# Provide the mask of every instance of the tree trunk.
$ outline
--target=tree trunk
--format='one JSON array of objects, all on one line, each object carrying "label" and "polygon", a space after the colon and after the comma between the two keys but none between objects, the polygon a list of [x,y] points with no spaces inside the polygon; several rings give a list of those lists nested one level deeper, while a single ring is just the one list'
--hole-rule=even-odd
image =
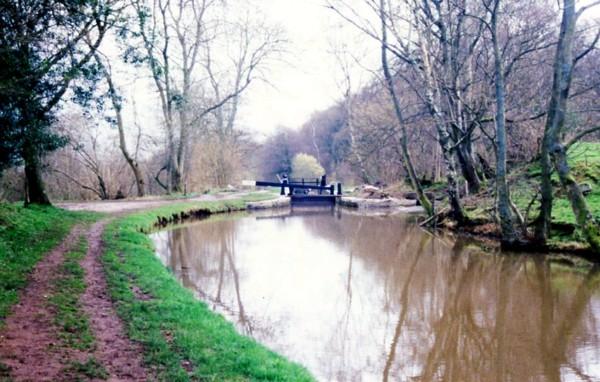
[{"label": "tree trunk", "polygon": [[100,198],[103,200],[109,200],[110,198],[110,194],[106,185],[106,183],[103,178],[98,172],[96,175],[98,182],[98,186]]},{"label": "tree trunk", "polygon": [[[540,158],[541,172],[541,180],[540,187],[541,201],[539,213],[536,221],[535,234],[536,241],[543,245],[545,245],[547,241],[551,224],[551,220],[553,197],[553,189],[551,181],[552,165],[548,148],[550,146],[549,137],[545,132],[542,145]],[[548,116],[549,120],[552,117]]]},{"label": "tree trunk", "polygon": [[506,166],[506,137],[505,114],[505,96],[504,71],[497,33],[497,20],[500,0],[495,0],[491,16],[491,29],[494,54],[495,70],[496,126],[496,143],[497,147],[496,154],[496,182],[498,202],[497,205],[499,215],[502,234],[502,244],[509,247],[516,244],[518,240],[516,231],[513,222],[511,209],[509,188],[506,177],[507,173]]},{"label": "tree trunk", "polygon": [[[175,192],[182,192],[184,189],[184,177],[185,169],[184,169],[187,151],[188,131],[187,120],[185,111],[180,111],[180,134],[179,141],[177,147],[177,151],[175,159],[175,165],[172,174],[172,187]],[[183,106],[184,109],[187,106]]]},{"label": "tree trunk", "polygon": [[420,70],[424,80],[425,86],[425,94],[424,98],[437,130],[437,139],[442,152],[442,156],[446,170],[447,188],[447,192],[451,208],[451,216],[459,225],[463,225],[467,219],[462,208],[460,200],[460,194],[458,188],[457,174],[451,139],[447,124],[439,106],[440,97],[435,85],[428,44],[421,31],[418,31],[419,41],[422,57]]},{"label": "tree trunk", "polygon": [[27,149],[24,156],[25,162],[26,190],[25,205],[34,204],[51,205],[50,201],[46,193],[41,175],[40,162],[38,155],[29,151],[31,149]]},{"label": "tree trunk", "polygon": [[[573,44],[577,17],[574,0],[564,0],[563,7],[562,19],[554,66],[554,72],[552,92],[544,134],[543,147],[550,156],[559,176],[562,188],[566,192],[576,219],[576,221],[594,252],[600,253],[600,226],[595,220],[575,179],[571,174],[567,159],[567,153],[565,147],[560,143],[559,138],[564,128],[567,104],[575,61],[573,57]],[[549,192],[551,204],[551,192],[550,174],[548,173],[543,179],[546,184],[542,183],[543,191]],[[550,189],[543,189],[550,184]]]},{"label": "tree trunk", "polygon": [[463,143],[459,144],[456,150],[459,163],[462,171],[462,175],[468,183],[469,191],[471,194],[478,193],[481,188],[481,181],[478,175],[473,156],[471,152],[470,143],[470,138],[467,138]]},{"label": "tree trunk", "polygon": [[127,146],[124,131],[124,125],[121,111],[122,105],[113,82],[111,72],[106,69],[99,56],[96,54],[96,60],[104,69],[105,77],[109,86],[109,91],[114,110],[117,118],[117,126],[119,133],[119,146],[122,153],[133,173],[136,184],[138,197],[143,197],[145,194],[145,188],[144,179],[139,168],[139,165],[136,159],[130,155]]},{"label": "tree trunk", "polygon": [[429,216],[433,216],[434,212],[433,206],[431,202],[424,193],[414,167],[408,147],[407,133],[402,114],[398,97],[395,90],[392,76],[389,69],[387,57],[387,28],[385,18],[385,0],[380,0],[380,19],[382,31],[381,54],[381,61],[387,89],[392,99],[394,109],[401,132],[401,152],[403,161],[411,182],[412,186],[416,193],[419,201]]},{"label": "tree trunk", "polygon": [[[118,122],[119,135],[119,139],[120,147],[121,151],[133,173],[135,179],[137,190],[137,196],[142,198],[145,194],[145,184],[144,179],[139,167],[139,163],[130,155],[127,149],[122,121]],[[120,112],[118,114],[118,120],[121,120]]]},{"label": "tree trunk", "polygon": [[168,192],[182,192],[183,188],[183,180],[181,168],[179,163],[175,162],[177,163],[171,168],[170,185],[170,191]]}]

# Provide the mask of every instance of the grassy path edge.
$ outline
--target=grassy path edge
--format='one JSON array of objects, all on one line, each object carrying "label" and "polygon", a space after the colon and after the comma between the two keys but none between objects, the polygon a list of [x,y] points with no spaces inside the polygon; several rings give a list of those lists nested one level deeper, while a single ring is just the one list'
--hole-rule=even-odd
[{"label": "grassy path edge", "polygon": [[197,300],[190,291],[183,287],[155,255],[152,241],[143,231],[148,231],[159,218],[206,208],[214,213],[245,209],[245,204],[252,199],[243,198],[234,200],[175,204],[129,215],[115,220],[107,225],[103,235],[105,252],[102,258],[109,289],[119,315],[125,324],[130,338],[143,344],[145,363],[155,370],[160,380],[181,381],[195,380],[220,381],[314,381],[305,368],[289,361],[253,340],[237,333],[233,325],[217,314],[212,312],[203,302]]}]

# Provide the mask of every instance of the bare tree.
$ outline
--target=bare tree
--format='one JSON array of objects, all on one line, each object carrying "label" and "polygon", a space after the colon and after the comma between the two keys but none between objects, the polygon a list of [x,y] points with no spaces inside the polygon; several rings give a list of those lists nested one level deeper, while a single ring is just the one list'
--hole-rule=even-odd
[{"label": "bare tree", "polygon": [[386,87],[391,97],[395,113],[400,130],[400,146],[404,165],[409,175],[413,187],[421,204],[431,217],[434,213],[433,206],[431,202],[424,193],[414,167],[413,161],[408,146],[407,131],[401,108],[400,101],[396,92],[393,78],[389,66],[387,54],[388,50],[387,38],[388,32],[386,11],[386,4],[385,0],[380,0],[379,5],[379,14],[381,25],[381,61]]},{"label": "bare tree", "polygon": [[128,149],[125,134],[125,128],[122,113],[123,104],[121,95],[120,95],[113,79],[112,70],[109,62],[102,59],[96,51],[95,56],[96,61],[101,69],[108,86],[108,95],[111,101],[116,117],[115,121],[119,134],[119,146],[120,150],[128,164],[134,176],[137,190],[138,197],[142,197],[146,194],[145,187],[145,183],[143,175],[141,171],[139,163],[137,159],[137,149],[133,156]]},{"label": "bare tree", "polygon": [[513,246],[517,241],[517,233],[514,227],[511,208],[509,188],[506,177],[507,173],[506,162],[506,131],[505,100],[506,96],[505,87],[504,67],[498,35],[498,21],[500,9],[500,0],[495,0],[485,4],[490,16],[489,30],[491,34],[493,47],[494,59],[494,74],[495,90],[496,112],[495,118],[496,134],[496,183],[498,212],[500,217],[500,223],[502,231],[502,241],[508,246]]},{"label": "bare tree", "polygon": [[[228,162],[236,157],[229,154],[231,150],[235,150],[240,134],[235,131],[235,126],[242,94],[254,79],[266,80],[263,74],[264,68],[268,66],[269,62],[281,52],[284,42],[281,31],[277,28],[271,27],[262,20],[252,18],[248,13],[236,20],[222,22],[217,34],[224,37],[228,40],[225,49],[221,48],[219,52],[215,52],[215,48],[210,45],[204,46],[204,55],[202,65],[208,76],[210,85],[204,90],[204,104],[195,105],[198,111],[197,118],[206,120],[205,124],[211,127],[207,133],[215,135],[220,148],[215,151],[215,163],[217,186],[222,187],[228,184],[231,178],[230,170],[237,167]],[[218,103],[219,107],[206,106],[207,102],[214,105]]]},{"label": "bare tree", "polygon": [[197,66],[201,47],[211,39],[207,29],[206,20],[208,11],[216,2],[212,0],[177,1],[173,0],[154,0],[149,4],[142,0],[131,0],[136,13],[137,31],[142,40],[143,59],[149,66],[160,100],[167,141],[167,162],[161,170],[167,169],[167,180],[165,186],[167,192],[183,190],[183,183],[184,162],[190,125],[189,106],[193,81],[193,73]]},{"label": "bare tree", "polygon": [[[599,31],[589,48],[577,55],[573,53],[577,18],[590,6],[582,7],[576,11],[575,6],[575,0],[563,0],[562,18],[553,71],[553,85],[548,108],[543,140],[541,157],[542,175],[541,191],[542,199],[537,229],[538,240],[545,242],[549,230],[552,207],[552,195],[553,191],[550,177],[553,166],[558,174],[562,188],[566,193],[570,202],[577,222],[592,249],[600,254],[600,227],[591,212],[576,180],[572,175],[567,159],[567,151],[565,145],[561,140],[564,133],[568,99],[571,85],[574,68],[577,62],[591,51],[598,40]],[[591,6],[600,4],[597,0]],[[586,132],[575,137],[583,137]],[[589,132],[596,131],[593,127]]]},{"label": "bare tree", "polygon": [[[165,185],[167,192],[184,190],[187,157],[193,130],[206,124],[205,118],[228,104],[232,115],[231,125],[236,118],[238,98],[248,87],[252,81],[258,66],[262,64],[276,40],[270,35],[254,47],[254,30],[246,23],[233,34],[223,26],[228,24],[226,20],[222,20],[219,11],[228,5],[215,0],[152,0],[152,4],[147,4],[142,0],[132,0],[137,17],[137,29],[142,40],[144,53],[143,58],[148,63],[160,99],[167,141],[166,162],[155,178],[159,181],[160,172],[167,170],[167,178]],[[218,49],[211,44],[219,44],[223,38],[229,43],[239,43],[238,57],[234,71],[234,86],[211,93],[215,85],[214,71],[212,67],[213,51]],[[224,122],[225,128],[231,123]],[[196,102],[196,98],[200,98],[200,102]]]}]

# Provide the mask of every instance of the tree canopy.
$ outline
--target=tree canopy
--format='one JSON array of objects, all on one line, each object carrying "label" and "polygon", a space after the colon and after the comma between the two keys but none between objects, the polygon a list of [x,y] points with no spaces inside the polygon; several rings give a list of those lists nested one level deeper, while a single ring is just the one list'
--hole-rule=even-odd
[{"label": "tree canopy", "polygon": [[[40,159],[43,154],[57,149],[66,143],[65,138],[52,131],[50,127],[54,119],[57,107],[69,89],[73,90],[73,97],[84,103],[91,95],[87,81],[95,81],[98,72],[91,58],[108,30],[116,20],[118,2],[110,0],[64,0],[56,1],[26,0],[22,1],[2,0],[0,4],[0,64],[3,69],[0,74],[0,123],[2,127],[0,149],[0,169],[24,162],[27,180],[27,202],[48,203],[40,173]],[[77,86],[73,86],[77,80],[88,80],[79,82]]]}]

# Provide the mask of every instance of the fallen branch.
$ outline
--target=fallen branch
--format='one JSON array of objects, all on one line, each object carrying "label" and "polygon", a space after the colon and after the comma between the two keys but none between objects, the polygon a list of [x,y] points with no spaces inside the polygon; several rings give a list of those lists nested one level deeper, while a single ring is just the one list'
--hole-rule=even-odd
[{"label": "fallen branch", "polygon": [[436,220],[439,217],[443,215],[448,213],[450,210],[451,209],[447,207],[441,210],[437,213],[429,217],[422,222],[418,223],[421,227],[427,225],[431,222]]}]

